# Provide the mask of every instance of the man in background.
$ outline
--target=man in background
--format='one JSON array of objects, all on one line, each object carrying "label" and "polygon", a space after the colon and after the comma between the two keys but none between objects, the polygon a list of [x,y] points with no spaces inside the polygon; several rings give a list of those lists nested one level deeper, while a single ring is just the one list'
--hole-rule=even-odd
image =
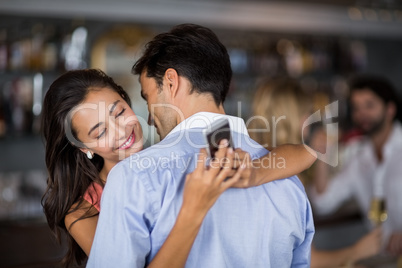
[{"label": "man in background", "polygon": [[[361,75],[352,80],[350,87],[350,100],[352,120],[354,124],[363,135],[348,146],[349,156],[341,171],[332,178],[328,178],[328,167],[323,161],[317,161],[315,170],[319,171],[315,174],[314,185],[310,198],[317,213],[322,214],[328,214],[335,211],[343,202],[351,198],[355,198],[363,215],[370,229],[382,222],[382,229],[385,249],[395,255],[402,255],[402,126],[397,119],[398,109],[398,97],[394,88],[388,80],[380,76]],[[384,204],[387,215],[383,214],[378,217],[373,209],[372,204]],[[314,144],[313,148],[318,148]],[[367,221],[371,218],[372,222]]]}]

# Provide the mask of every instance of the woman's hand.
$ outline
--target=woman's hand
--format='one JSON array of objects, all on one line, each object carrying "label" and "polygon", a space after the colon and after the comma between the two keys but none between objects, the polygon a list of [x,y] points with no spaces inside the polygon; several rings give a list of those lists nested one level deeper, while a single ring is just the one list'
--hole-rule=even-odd
[{"label": "woman's hand", "polygon": [[355,261],[373,256],[379,253],[381,249],[381,245],[382,231],[380,227],[378,227],[369,233],[368,233],[352,246],[352,257],[353,261]]},{"label": "woman's hand", "polygon": [[[234,152],[234,164],[233,168],[236,169],[242,165],[244,170],[243,170],[240,176],[240,179],[231,187],[242,188],[247,188],[260,185],[264,183],[261,176],[257,176],[258,169],[260,168],[260,163],[257,163],[259,159],[256,160],[256,162],[253,162],[249,153],[237,147]],[[229,174],[230,177],[233,174]]]},{"label": "woman's hand", "polygon": [[220,149],[215,153],[215,158],[210,161],[210,164],[207,168],[206,164],[207,154],[205,149],[201,149],[199,155],[196,167],[194,171],[186,176],[183,198],[183,209],[190,213],[197,214],[203,218],[221,194],[227,189],[231,187],[239,181],[241,176],[244,171],[245,167],[241,165],[238,167],[236,171],[233,171],[234,163],[234,153],[232,148],[228,148],[228,140],[223,140],[220,144]]},{"label": "woman's hand", "polygon": [[402,256],[402,233],[401,233],[396,232],[392,233],[388,243],[387,248],[388,252],[396,256]]}]

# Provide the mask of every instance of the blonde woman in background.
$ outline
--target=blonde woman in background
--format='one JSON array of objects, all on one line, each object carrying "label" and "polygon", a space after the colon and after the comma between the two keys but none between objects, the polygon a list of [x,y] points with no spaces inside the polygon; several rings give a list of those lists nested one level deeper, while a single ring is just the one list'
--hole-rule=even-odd
[{"label": "blonde woman in background", "polygon": [[[302,129],[305,121],[311,114],[313,107],[313,99],[304,92],[297,81],[286,77],[279,77],[266,80],[258,86],[253,102],[253,118],[248,125],[250,134],[253,139],[264,146],[270,149],[283,144],[299,144],[303,142],[303,138],[308,138],[310,131],[308,127]],[[348,264],[350,265],[361,259],[369,257],[378,253],[380,249],[381,233],[380,229],[375,229],[353,245],[342,249],[329,251],[318,250],[313,247],[311,253],[311,268],[336,267]],[[306,176],[304,173],[298,176],[306,184]]]},{"label": "blonde woman in background", "polygon": [[[286,78],[273,78],[275,79],[266,80],[260,84],[254,96],[253,105],[253,118],[248,126],[251,137],[256,141],[270,150],[282,144],[303,144],[301,132],[303,122],[308,118],[313,108],[312,101],[300,88],[296,81]],[[299,178],[305,183],[305,179],[302,174],[298,174]],[[309,130],[306,127],[304,137],[305,137]]]}]

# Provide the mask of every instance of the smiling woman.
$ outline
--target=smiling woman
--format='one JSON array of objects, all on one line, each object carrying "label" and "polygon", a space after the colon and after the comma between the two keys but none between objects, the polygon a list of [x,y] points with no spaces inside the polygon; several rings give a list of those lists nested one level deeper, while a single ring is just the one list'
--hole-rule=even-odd
[{"label": "smiling woman", "polygon": [[[89,153],[98,155],[104,159],[104,166],[106,175],[114,165],[132,154],[142,149],[142,131],[140,125],[136,116],[126,101],[116,92],[108,88],[94,88],[89,91],[85,99],[73,110],[72,117],[72,128],[76,130],[77,139],[83,143],[85,147],[79,149],[86,154]],[[105,181],[106,178],[101,178]]]},{"label": "smiling woman", "polygon": [[[71,71],[63,75],[53,82],[44,98],[44,108],[42,120],[42,132],[46,142],[46,164],[49,176],[47,189],[42,202],[49,226],[60,241],[62,232],[81,230],[89,234],[85,239],[75,238],[74,234],[80,237],[80,233],[70,233],[74,236],[68,236],[69,248],[66,257],[67,264],[74,260],[79,262],[85,258],[89,251],[95,231],[98,211],[85,200],[100,200],[99,191],[88,191],[88,189],[99,189],[96,185],[103,187],[108,172],[114,164],[118,162],[119,154],[108,155],[114,149],[110,145],[121,147],[136,128],[139,146],[130,150],[134,152],[141,149],[141,130],[130,107],[130,100],[126,92],[104,73],[98,70],[83,70],[81,71]],[[127,129],[129,134],[125,136],[125,126],[117,124],[122,117],[130,119]],[[130,116],[123,116],[124,111]]]}]

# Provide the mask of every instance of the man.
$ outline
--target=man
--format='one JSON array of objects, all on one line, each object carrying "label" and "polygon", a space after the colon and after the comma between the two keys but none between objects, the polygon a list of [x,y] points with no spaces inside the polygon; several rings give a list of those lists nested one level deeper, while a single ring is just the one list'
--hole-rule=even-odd
[{"label": "man", "polygon": [[350,99],[352,119],[359,131],[365,135],[357,141],[352,142],[347,149],[349,153],[348,160],[340,172],[330,181],[325,173],[325,164],[321,162],[317,163],[316,169],[324,171],[316,175],[315,182],[315,188],[312,193],[311,199],[317,212],[321,214],[327,214],[333,212],[345,201],[353,197],[356,198],[362,214],[369,219],[372,200],[384,200],[388,217],[380,219],[386,221],[382,224],[384,244],[390,252],[396,255],[402,255],[402,167],[401,163],[402,151],[402,128],[400,123],[396,118],[397,113],[398,97],[392,85],[385,78],[374,76],[362,75],[352,80],[350,87]]},{"label": "man", "polygon": [[[121,162],[110,172],[102,199],[102,207],[96,235],[89,259],[89,267],[144,267],[154,258],[173,226],[182,202],[184,177],[195,168],[199,148],[205,146],[202,130],[218,118],[229,118],[235,145],[250,153],[253,159],[262,156],[268,152],[250,139],[243,121],[239,118],[224,115],[223,102],[227,94],[231,78],[230,60],[226,49],[209,29],[196,25],[186,24],[177,26],[167,33],[160,34],[147,44],[146,51],[133,67],[134,73],[139,74],[143,97],[147,102],[151,118],[161,138],[161,142]],[[309,267],[311,242],[314,230],[310,206],[300,181],[295,177],[247,189],[229,189],[223,193],[205,217],[187,260],[186,267]]]}]

